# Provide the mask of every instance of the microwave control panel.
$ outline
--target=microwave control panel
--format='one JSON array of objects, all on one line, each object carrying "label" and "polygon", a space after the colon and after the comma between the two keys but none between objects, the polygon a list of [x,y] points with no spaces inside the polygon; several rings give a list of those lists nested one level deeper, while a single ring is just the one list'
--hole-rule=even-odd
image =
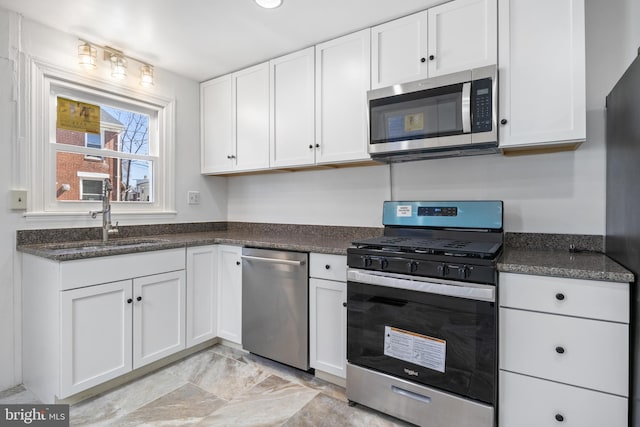
[{"label": "microwave control panel", "polygon": [[471,89],[472,95],[471,109],[472,117],[472,133],[487,132],[492,131],[492,118],[493,114],[492,107],[492,82],[490,78],[478,80],[473,80]]}]

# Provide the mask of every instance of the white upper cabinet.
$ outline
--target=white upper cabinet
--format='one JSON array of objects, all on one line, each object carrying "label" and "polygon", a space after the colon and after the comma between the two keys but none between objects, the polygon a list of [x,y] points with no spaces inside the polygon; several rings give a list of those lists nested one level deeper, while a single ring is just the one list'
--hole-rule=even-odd
[{"label": "white upper cabinet", "polygon": [[269,164],[269,63],[263,63],[201,84],[201,125],[202,173],[218,173],[237,172],[267,169]]},{"label": "white upper cabinet", "polygon": [[316,104],[316,145],[315,160],[317,164],[326,163],[335,163],[369,159],[368,144],[366,92],[370,89],[370,31],[368,29],[317,45],[315,50]]},{"label": "white upper cabinet", "polygon": [[428,10],[428,76],[432,77],[472,68],[490,65],[497,63],[497,0],[456,0],[441,5]]},{"label": "white upper cabinet", "polygon": [[314,165],[316,145],[315,138],[315,91],[314,87],[315,81],[315,51],[314,46],[270,61],[271,113],[271,126],[270,163],[271,167],[281,167]]},{"label": "white upper cabinet", "polygon": [[585,15],[584,0],[499,0],[499,45],[500,121],[499,136],[501,148],[533,148],[554,145],[574,145],[585,140],[586,134],[585,43]]},{"label": "white upper cabinet", "polygon": [[236,143],[235,160],[235,169],[243,171],[265,169],[269,167],[269,64],[264,63],[232,74],[235,91],[235,112],[236,116],[235,125]]},{"label": "white upper cabinet", "polygon": [[200,87],[201,117],[201,173],[212,173],[231,170],[234,162],[230,156],[234,154],[235,131],[233,109],[232,80],[231,75],[227,75],[202,83]]},{"label": "white upper cabinet", "polygon": [[455,0],[428,10],[382,24],[371,29],[372,43],[372,88],[378,88],[493,64],[497,63],[497,0]]},{"label": "white upper cabinet", "polygon": [[372,65],[371,72],[373,89],[421,79],[427,77],[427,25],[428,21],[427,12],[424,11],[376,26],[371,29],[371,61]]}]

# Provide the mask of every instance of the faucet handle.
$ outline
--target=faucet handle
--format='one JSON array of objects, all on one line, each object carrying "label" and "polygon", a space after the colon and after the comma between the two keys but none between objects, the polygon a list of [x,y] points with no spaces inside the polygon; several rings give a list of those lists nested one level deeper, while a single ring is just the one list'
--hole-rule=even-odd
[{"label": "faucet handle", "polygon": [[109,233],[107,234],[115,234],[119,232],[118,227],[118,223],[117,220],[115,226],[110,226],[110,227],[107,232]]}]

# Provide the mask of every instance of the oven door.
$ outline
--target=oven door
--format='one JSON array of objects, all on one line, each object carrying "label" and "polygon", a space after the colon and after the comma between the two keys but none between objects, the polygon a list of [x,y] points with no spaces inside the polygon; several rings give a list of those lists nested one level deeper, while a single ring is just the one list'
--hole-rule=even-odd
[{"label": "oven door", "polygon": [[349,269],[347,289],[347,358],[350,363],[486,403],[495,404],[496,397],[497,311],[495,300],[495,286],[465,283],[395,274]]}]

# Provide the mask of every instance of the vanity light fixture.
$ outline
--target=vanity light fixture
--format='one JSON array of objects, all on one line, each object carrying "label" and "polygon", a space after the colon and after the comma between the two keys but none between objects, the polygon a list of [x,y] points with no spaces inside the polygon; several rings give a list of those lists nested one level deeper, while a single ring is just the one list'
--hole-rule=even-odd
[{"label": "vanity light fixture", "polygon": [[78,47],[78,62],[81,67],[88,69],[95,69],[97,65],[97,48],[100,47],[103,51],[103,60],[109,62],[111,67],[111,77],[121,80],[127,78],[127,70],[128,60],[136,62],[141,65],[140,72],[140,84],[144,87],[149,87],[154,85],[154,67],[151,65],[137,59],[124,55],[122,51],[106,46],[103,47],[97,46],[80,39]]},{"label": "vanity light fixture", "polygon": [[271,9],[279,7],[282,3],[282,0],[255,0],[256,3],[260,6],[264,8]]},{"label": "vanity light fixture", "polygon": [[153,67],[147,64],[143,64],[143,65],[140,70],[141,71],[140,84],[144,87],[148,87],[153,85],[154,83]]},{"label": "vanity light fixture", "polygon": [[78,47],[78,59],[79,63],[83,68],[90,69],[96,69],[97,49],[93,46],[86,42],[82,42]]}]

